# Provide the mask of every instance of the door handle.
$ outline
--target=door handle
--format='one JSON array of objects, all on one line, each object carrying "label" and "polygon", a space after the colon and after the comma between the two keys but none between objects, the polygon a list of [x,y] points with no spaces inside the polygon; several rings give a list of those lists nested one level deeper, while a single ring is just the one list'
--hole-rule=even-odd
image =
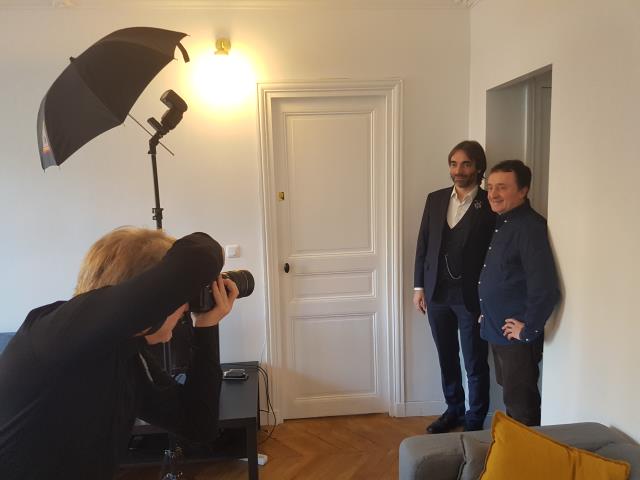
[{"label": "door handle", "polygon": [[289,263],[285,263],[284,266],[284,271],[285,273],[289,273],[290,269],[290,267]]}]

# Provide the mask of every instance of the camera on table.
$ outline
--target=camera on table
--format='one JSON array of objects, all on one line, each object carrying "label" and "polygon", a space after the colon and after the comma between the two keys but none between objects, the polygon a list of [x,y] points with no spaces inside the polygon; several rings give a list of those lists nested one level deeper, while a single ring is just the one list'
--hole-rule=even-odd
[{"label": "camera on table", "polygon": [[[255,285],[253,275],[247,270],[234,270],[220,273],[222,277],[232,280],[237,286],[239,293],[238,298],[246,297],[252,294]],[[209,284],[201,288],[198,295],[189,301],[189,311],[195,313],[203,313],[209,311],[215,307],[215,302],[211,288]]]}]

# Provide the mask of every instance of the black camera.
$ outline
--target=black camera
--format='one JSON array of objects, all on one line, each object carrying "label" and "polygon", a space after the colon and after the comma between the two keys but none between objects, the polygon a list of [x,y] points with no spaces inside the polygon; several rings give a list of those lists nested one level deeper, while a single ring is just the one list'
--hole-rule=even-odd
[{"label": "black camera", "polygon": [[[238,298],[246,297],[252,294],[255,285],[254,278],[248,270],[235,270],[221,273],[222,277],[232,280],[236,285],[239,291]],[[193,298],[189,301],[189,311],[195,313],[201,313],[209,311],[214,308],[215,302],[210,285],[205,285],[200,290],[197,296]]]}]

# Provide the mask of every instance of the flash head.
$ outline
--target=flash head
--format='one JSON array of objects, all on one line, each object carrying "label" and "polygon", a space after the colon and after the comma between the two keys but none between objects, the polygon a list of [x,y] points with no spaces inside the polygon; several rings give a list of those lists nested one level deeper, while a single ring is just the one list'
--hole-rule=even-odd
[{"label": "flash head", "polygon": [[174,129],[183,118],[183,113],[188,109],[186,102],[176,93],[170,89],[161,94],[160,100],[169,108],[162,116],[160,122],[154,118],[149,118],[147,121],[161,136],[167,134],[170,130]]},{"label": "flash head", "polygon": [[176,93],[173,90],[169,89],[161,95],[160,99],[169,109],[174,110],[174,109],[184,113],[188,109],[186,102]]}]

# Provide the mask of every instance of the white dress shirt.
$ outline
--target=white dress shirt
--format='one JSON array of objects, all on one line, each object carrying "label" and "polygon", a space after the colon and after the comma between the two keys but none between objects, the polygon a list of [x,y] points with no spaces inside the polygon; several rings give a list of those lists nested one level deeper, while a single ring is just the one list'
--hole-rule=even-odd
[{"label": "white dress shirt", "polygon": [[462,201],[459,200],[455,187],[452,190],[447,212],[447,222],[450,228],[454,228],[470,207],[472,201],[475,197],[478,191],[478,187],[477,185],[463,197]]}]

